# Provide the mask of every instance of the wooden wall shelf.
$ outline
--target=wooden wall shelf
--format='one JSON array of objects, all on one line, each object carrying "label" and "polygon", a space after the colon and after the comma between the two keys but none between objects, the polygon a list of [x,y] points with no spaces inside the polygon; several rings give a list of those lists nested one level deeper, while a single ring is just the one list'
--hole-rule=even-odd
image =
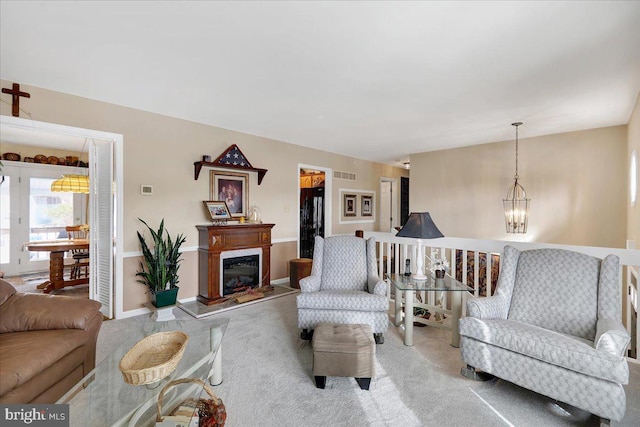
[{"label": "wooden wall shelf", "polygon": [[194,179],[198,180],[200,172],[203,167],[213,168],[228,169],[258,172],[258,185],[260,185],[264,177],[268,170],[264,169],[242,166],[226,165],[222,165],[218,163],[201,161],[197,161],[199,162],[194,162]]}]

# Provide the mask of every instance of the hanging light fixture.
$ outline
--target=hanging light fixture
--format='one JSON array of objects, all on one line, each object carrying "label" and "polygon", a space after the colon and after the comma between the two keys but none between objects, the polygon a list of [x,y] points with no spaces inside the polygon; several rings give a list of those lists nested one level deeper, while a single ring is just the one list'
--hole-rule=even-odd
[{"label": "hanging light fixture", "polygon": [[76,193],[89,194],[89,177],[86,175],[81,175],[67,174],[56,180],[52,182],[50,191],[55,192],[69,192]]},{"label": "hanging light fixture", "polygon": [[[90,190],[88,173],[87,175],[75,174],[64,174],[62,177],[52,182],[50,191],[55,192],[68,192],[84,194],[89,194]],[[85,138],[82,148],[76,160],[80,158],[81,154],[85,151],[85,147],[89,139]],[[76,164],[80,165],[81,161]]]},{"label": "hanging light fixture", "polygon": [[516,128],[515,174],[514,178],[515,182],[508,190],[506,199],[503,199],[506,229],[507,233],[526,233],[527,229],[530,199],[526,195],[525,189],[518,183],[518,127],[524,123],[521,122],[512,123]]}]

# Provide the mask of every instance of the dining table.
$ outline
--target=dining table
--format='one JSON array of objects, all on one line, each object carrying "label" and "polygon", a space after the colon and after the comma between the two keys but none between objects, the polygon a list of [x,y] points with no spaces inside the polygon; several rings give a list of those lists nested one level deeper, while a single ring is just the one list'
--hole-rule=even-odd
[{"label": "dining table", "polygon": [[64,270],[65,266],[64,259],[65,252],[73,250],[89,249],[89,240],[85,239],[68,239],[59,241],[29,242],[25,245],[28,251],[50,252],[49,267],[49,279],[36,287],[42,289],[44,293],[70,286],[74,286],[89,283],[89,277],[85,277],[73,279],[65,279],[64,274]]}]

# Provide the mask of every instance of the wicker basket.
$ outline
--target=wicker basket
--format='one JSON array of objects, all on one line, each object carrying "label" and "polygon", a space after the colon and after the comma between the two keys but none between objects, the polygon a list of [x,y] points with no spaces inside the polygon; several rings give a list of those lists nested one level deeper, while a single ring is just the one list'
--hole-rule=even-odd
[{"label": "wicker basket", "polygon": [[225,424],[227,416],[225,407],[221,399],[217,398],[211,389],[201,379],[185,378],[172,381],[165,385],[158,396],[156,422],[162,422],[163,418],[162,413],[162,406],[164,393],[171,387],[179,384],[188,383],[195,383],[201,385],[211,399],[188,399],[182,402],[179,406],[186,406],[192,408],[197,411],[199,418],[199,427],[221,427]]},{"label": "wicker basket", "polygon": [[172,373],[176,368],[183,355],[189,338],[187,334],[177,331],[171,332],[162,332],[151,335],[139,341],[134,347],[130,349],[120,361],[119,366],[126,383],[134,385],[140,385],[153,383],[159,381]]}]

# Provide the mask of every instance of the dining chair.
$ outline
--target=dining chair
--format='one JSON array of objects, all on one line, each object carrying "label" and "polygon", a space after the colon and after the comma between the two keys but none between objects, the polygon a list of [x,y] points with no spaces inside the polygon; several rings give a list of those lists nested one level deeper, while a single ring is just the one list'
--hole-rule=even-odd
[{"label": "dining chair", "polygon": [[[70,279],[77,279],[89,277],[89,249],[74,249],[70,251],[74,261],[71,265]],[[85,225],[66,226],[67,235],[70,240],[81,239],[88,239],[88,227]]]}]

